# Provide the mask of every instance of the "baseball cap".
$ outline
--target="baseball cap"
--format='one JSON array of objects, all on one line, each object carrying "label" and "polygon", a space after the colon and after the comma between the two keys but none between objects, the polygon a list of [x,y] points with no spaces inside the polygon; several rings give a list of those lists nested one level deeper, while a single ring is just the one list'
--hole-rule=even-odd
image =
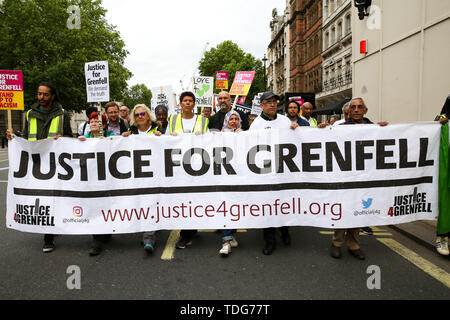
[{"label": "baseball cap", "polygon": [[260,103],[264,102],[263,101],[271,98],[274,97],[278,100],[280,100],[280,97],[272,92],[265,92],[261,95],[260,99]]}]

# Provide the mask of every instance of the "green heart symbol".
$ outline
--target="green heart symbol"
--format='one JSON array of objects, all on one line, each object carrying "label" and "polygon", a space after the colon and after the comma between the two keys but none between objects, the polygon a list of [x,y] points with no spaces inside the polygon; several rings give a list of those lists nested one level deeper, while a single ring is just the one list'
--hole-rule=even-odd
[{"label": "green heart symbol", "polygon": [[201,97],[209,90],[210,86],[210,85],[203,84],[202,89],[197,91],[197,94]]}]

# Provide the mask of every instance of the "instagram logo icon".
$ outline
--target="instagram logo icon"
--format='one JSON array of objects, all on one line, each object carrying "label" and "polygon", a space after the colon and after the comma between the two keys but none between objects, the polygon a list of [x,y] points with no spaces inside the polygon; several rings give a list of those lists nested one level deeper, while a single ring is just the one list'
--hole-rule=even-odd
[{"label": "instagram logo icon", "polygon": [[78,218],[82,217],[83,213],[83,208],[78,206],[74,206],[76,207],[73,207],[73,216],[77,218]]}]

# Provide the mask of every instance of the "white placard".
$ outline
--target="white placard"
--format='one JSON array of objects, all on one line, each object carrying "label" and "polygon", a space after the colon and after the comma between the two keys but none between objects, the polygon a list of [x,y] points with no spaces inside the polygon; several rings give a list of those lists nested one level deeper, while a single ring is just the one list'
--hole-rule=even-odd
[{"label": "white placard", "polygon": [[214,86],[214,77],[207,77],[199,76],[197,77],[193,77],[193,86],[192,90],[196,98],[195,106],[203,108],[204,107],[214,107],[214,96],[213,92]]},{"label": "white placard", "polygon": [[158,87],[155,87],[151,88],[152,94],[151,105],[151,109],[154,113],[155,108],[159,105],[165,105],[168,109],[168,113],[169,117],[172,113],[175,113],[175,104],[173,90],[172,86],[162,86]]},{"label": "white placard", "polygon": [[86,80],[87,100],[88,103],[102,102],[106,102],[110,100],[109,76],[109,72],[108,61],[96,61],[94,62],[89,62],[85,63],[85,76]]}]

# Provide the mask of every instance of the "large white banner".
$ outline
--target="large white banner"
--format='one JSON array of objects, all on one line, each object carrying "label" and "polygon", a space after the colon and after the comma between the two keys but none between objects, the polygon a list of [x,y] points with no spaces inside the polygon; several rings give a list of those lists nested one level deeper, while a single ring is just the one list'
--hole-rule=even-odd
[{"label": "large white banner", "polygon": [[7,227],[28,232],[63,234],[85,234],[130,233],[151,230],[249,228],[288,226],[312,226],[328,228],[340,228],[397,224],[418,220],[435,220],[438,214],[438,161],[440,125],[435,123],[418,123],[382,126],[372,125],[358,125],[323,128],[301,127],[296,129],[251,131],[236,133],[208,133],[203,135],[155,136],[141,135],[88,140],[84,142],[69,138],[49,139],[31,142],[16,137],[9,143],[9,160],[10,165],[7,201]]}]

